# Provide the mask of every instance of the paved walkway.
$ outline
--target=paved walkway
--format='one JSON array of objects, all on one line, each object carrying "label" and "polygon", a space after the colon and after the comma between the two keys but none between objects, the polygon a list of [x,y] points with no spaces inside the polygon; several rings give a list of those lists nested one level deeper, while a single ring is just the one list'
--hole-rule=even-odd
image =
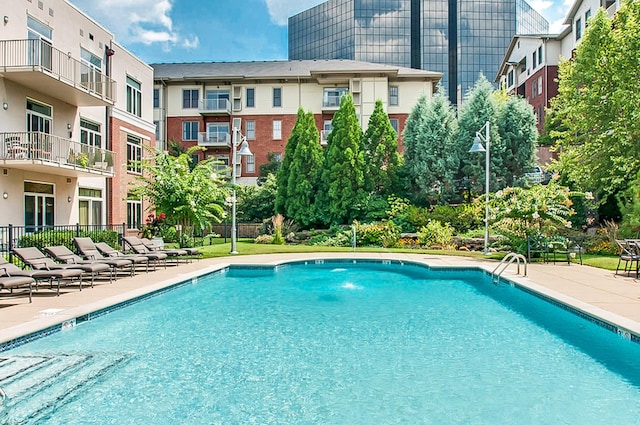
[{"label": "paved walkway", "polygon": [[[419,262],[434,266],[478,266],[490,271],[497,265],[496,261],[449,256],[416,254],[380,253],[316,253],[312,254],[283,254],[225,257],[203,260],[119,279],[112,284],[105,281],[96,282],[95,288],[86,287],[81,292],[74,287],[63,288],[59,297],[46,288],[34,293],[33,303],[29,304],[26,297],[0,297],[0,343],[8,341],[118,303],[232,264],[273,264],[302,259],[357,258],[394,259]],[[515,265],[510,266],[503,275],[525,286],[589,313],[617,326],[640,335],[640,282],[625,276],[614,277],[613,272],[587,266],[559,264],[529,264],[527,277],[517,276]]]}]

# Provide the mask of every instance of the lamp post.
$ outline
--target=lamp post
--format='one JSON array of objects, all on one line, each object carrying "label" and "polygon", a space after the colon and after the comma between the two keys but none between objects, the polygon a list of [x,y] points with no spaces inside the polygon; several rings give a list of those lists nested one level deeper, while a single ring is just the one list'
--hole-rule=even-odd
[{"label": "lamp post", "polygon": [[[245,137],[241,135],[240,130],[234,126],[233,130],[231,146],[232,156],[232,185],[233,189],[232,198],[232,214],[231,237],[231,249],[230,254],[238,254],[236,247],[236,201],[237,203],[236,194],[236,185],[237,163],[237,156],[250,156],[252,155]],[[239,144],[241,150],[237,151],[237,150]]]},{"label": "lamp post", "polygon": [[[489,182],[490,176],[489,172],[490,168],[490,121],[487,120],[481,129],[477,131],[472,146],[468,152],[486,152],[485,175],[485,222],[484,245],[484,254],[489,254],[489,232],[488,228],[489,216]],[[483,140],[486,144],[486,150],[482,143]],[[485,130],[485,136],[481,133],[484,128]]]}]

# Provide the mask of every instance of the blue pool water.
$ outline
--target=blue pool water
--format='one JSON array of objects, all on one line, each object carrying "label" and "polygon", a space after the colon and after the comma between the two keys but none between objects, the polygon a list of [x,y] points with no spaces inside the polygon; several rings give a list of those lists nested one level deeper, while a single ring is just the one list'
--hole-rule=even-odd
[{"label": "blue pool water", "polygon": [[509,285],[494,286],[488,276],[478,271],[432,271],[420,266],[373,263],[329,263],[281,266],[277,269],[231,269],[124,308],[1,354],[0,379],[13,369],[17,378],[0,381],[9,397],[0,411],[0,423],[75,424],[398,424],[637,424],[640,419],[640,346],[590,322]]}]

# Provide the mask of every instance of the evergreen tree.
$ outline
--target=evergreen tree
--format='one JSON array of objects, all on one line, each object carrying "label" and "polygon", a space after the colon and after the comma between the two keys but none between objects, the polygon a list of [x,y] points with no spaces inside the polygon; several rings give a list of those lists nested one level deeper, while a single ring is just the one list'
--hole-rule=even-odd
[{"label": "evergreen tree", "polygon": [[288,198],[288,183],[291,164],[298,141],[301,129],[299,127],[304,117],[304,112],[302,108],[298,108],[297,119],[293,129],[285,147],[285,154],[280,168],[277,173],[276,177],[277,189],[275,201],[275,212],[281,214],[286,214],[286,202]]},{"label": "evergreen tree", "polygon": [[364,153],[361,145],[362,131],[358,121],[353,100],[349,93],[342,96],[339,110],[335,113],[332,123],[332,130],[328,137],[327,145],[321,183],[321,191],[318,198],[319,205],[322,209],[321,213],[323,221],[327,224],[344,224],[349,223],[358,216],[365,199],[364,182]]},{"label": "evergreen tree", "polygon": [[518,179],[529,169],[534,166],[536,162],[537,132],[535,115],[531,106],[527,101],[519,97],[511,96],[501,106],[498,119],[499,125],[498,131],[505,148],[503,162],[504,168],[504,186],[513,186]]},{"label": "evergreen tree", "polygon": [[305,228],[319,222],[319,218],[316,209],[315,201],[319,188],[324,159],[324,152],[319,142],[319,135],[314,118],[313,113],[309,112],[304,114],[298,125],[298,140],[290,166],[289,178],[287,183],[286,216],[293,219],[296,223]]},{"label": "evergreen tree", "polygon": [[363,139],[364,150],[365,172],[364,176],[365,182],[365,190],[372,195],[385,198],[393,192],[399,164],[398,144],[397,135],[390,122],[388,115],[384,110],[383,105],[381,100],[377,100],[372,114],[369,119],[368,126]]},{"label": "evergreen tree", "polygon": [[454,180],[459,161],[455,147],[455,142],[457,135],[457,124],[455,112],[444,92],[439,89],[429,101],[422,95],[411,114],[404,133],[405,155],[405,160],[404,164],[410,179],[416,201],[425,200],[430,204],[443,203],[452,200],[456,191]]},{"label": "evergreen tree", "polygon": [[[461,160],[458,172],[458,179],[467,178],[470,182],[472,191],[476,194],[481,194],[485,192],[485,162],[486,156],[477,152],[469,152],[477,132],[482,129],[481,135],[485,137],[484,125],[489,120],[490,134],[490,189],[494,191],[504,187],[505,170],[503,165],[504,147],[499,134],[497,122],[497,106],[493,94],[493,88],[491,84],[482,74],[474,86],[470,89],[465,98],[465,102],[459,112],[459,132],[457,142],[456,151]],[[482,142],[486,149],[486,142]]]}]

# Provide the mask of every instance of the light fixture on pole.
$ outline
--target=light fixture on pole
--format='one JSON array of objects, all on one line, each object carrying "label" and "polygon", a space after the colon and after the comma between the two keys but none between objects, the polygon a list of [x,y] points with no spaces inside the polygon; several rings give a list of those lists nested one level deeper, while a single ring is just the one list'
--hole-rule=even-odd
[{"label": "light fixture on pole", "polygon": [[[232,156],[232,185],[233,189],[232,198],[232,214],[231,237],[231,249],[230,254],[237,254],[236,243],[236,185],[237,163],[237,156],[250,156],[252,155],[245,137],[241,135],[240,130],[234,126],[233,130],[231,146]],[[240,146],[240,150],[237,151],[238,146]]]},{"label": "light fixture on pole", "polygon": [[[487,120],[482,128],[476,132],[472,147],[470,148],[469,152],[486,152],[485,175],[485,219],[484,248],[484,254],[489,254],[489,233],[488,229],[489,215],[489,182],[490,176],[489,172],[490,168],[490,121]],[[483,140],[486,144],[486,150],[482,143]],[[485,129],[485,136],[482,135],[482,130]]]}]

